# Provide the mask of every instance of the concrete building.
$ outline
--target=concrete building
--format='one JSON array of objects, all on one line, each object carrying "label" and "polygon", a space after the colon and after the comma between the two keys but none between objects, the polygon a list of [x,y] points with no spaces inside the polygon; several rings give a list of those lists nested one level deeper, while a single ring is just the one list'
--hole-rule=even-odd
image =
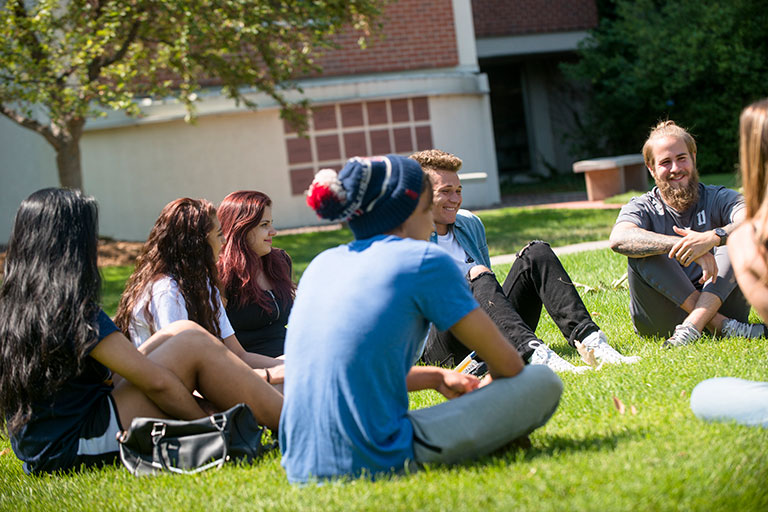
[{"label": "concrete building", "polygon": [[[300,137],[280,119],[278,107],[265,95],[251,95],[260,107],[256,112],[238,107],[212,89],[201,95],[196,124],[186,124],[184,106],[174,102],[145,102],[141,119],[129,118],[119,113],[88,121],[81,145],[84,188],[100,202],[100,234],[127,240],[144,240],[164,204],[180,196],[204,197],[216,203],[232,190],[257,188],[271,196],[276,227],[283,228],[321,223],[304,203],[304,191],[317,170],[327,167],[339,169],[350,156],[395,153],[406,155],[416,150],[438,147],[463,157],[465,205],[473,209],[499,203],[499,168],[505,174],[541,173],[548,167],[570,169],[567,153],[558,145],[557,62],[574,51],[576,43],[596,20],[594,1],[399,0],[385,9],[383,38],[372,40],[367,50],[358,49],[353,37],[340,37],[341,48],[322,57],[323,75],[299,81],[314,110],[306,137]],[[38,188],[58,185],[53,149],[39,136],[0,117],[0,244],[9,237],[14,212],[22,199]],[[522,11],[529,17],[520,25]]]}]

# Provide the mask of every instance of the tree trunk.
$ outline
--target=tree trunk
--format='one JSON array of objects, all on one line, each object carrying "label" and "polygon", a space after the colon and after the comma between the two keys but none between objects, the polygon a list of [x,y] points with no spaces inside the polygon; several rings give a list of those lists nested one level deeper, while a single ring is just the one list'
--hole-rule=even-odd
[{"label": "tree trunk", "polygon": [[59,138],[56,148],[56,160],[60,184],[63,187],[83,190],[83,186],[81,162],[80,141],[85,120],[81,118],[79,118],[67,123],[67,132],[66,136]]}]

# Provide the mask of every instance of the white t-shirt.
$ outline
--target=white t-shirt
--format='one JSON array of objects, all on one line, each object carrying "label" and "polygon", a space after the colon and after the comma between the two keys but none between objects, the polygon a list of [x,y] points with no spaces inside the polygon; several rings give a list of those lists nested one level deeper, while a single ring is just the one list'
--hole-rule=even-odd
[{"label": "white t-shirt", "polygon": [[437,235],[437,244],[442,248],[447,251],[452,258],[456,263],[464,276],[468,274],[470,268],[478,264],[472,260],[455,238],[451,229],[449,229],[446,235]]},{"label": "white t-shirt", "polygon": [[[153,318],[153,325],[150,325],[144,315],[144,310],[149,294],[145,292],[133,311],[129,328],[129,332],[132,342],[138,347],[142,344],[155,332],[178,320],[188,320],[188,315],[185,301],[176,281],[167,275],[152,283],[152,298],[149,309]],[[234,334],[234,330],[231,325],[226,314],[225,309],[217,289],[213,288],[214,296],[219,308],[218,322],[222,340]]]}]

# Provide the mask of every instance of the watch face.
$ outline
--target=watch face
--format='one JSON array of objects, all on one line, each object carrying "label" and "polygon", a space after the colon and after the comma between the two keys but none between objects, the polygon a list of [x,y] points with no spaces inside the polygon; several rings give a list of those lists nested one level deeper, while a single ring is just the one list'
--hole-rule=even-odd
[{"label": "watch face", "polygon": [[716,228],[715,230],[716,236],[717,234],[720,238],[720,245],[724,245],[727,239],[728,235],[726,231],[724,229],[720,228]]}]

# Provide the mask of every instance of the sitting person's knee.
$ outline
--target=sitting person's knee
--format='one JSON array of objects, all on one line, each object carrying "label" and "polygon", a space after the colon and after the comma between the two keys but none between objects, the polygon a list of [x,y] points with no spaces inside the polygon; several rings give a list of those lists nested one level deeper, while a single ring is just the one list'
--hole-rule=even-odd
[{"label": "sitting person's knee", "polygon": [[468,273],[468,279],[473,280],[482,275],[488,273],[493,274],[493,271],[487,267],[483,265],[476,265],[471,267]]},{"label": "sitting person's knee", "polygon": [[159,331],[165,333],[172,335],[176,335],[182,332],[187,331],[197,331],[208,332],[205,329],[195,322],[190,320],[177,320],[168,325]]},{"label": "sitting person's knee", "polygon": [[539,259],[549,257],[555,257],[554,253],[551,248],[548,242],[540,240],[534,240],[530,242],[518,252],[517,257],[521,257],[526,256],[535,259]]},{"label": "sitting person's knee", "polygon": [[228,350],[224,344],[217,338],[194,322],[188,321],[179,321],[172,324],[168,328],[181,324],[171,338],[176,343],[182,344],[187,349],[191,351],[196,351],[210,349],[221,349]]}]

